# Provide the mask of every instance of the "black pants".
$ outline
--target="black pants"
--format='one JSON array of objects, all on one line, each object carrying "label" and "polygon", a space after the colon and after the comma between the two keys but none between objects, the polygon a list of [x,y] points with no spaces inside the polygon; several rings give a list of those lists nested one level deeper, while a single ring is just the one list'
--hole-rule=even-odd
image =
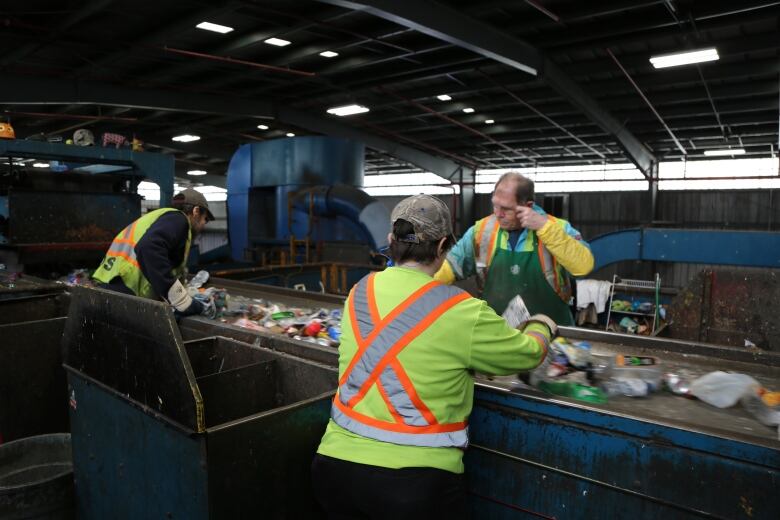
[{"label": "black pants", "polygon": [[435,468],[414,468],[392,469],[355,463],[317,454],[312,463],[313,486],[317,499],[331,520],[363,519],[367,520],[394,519],[408,520],[442,518],[449,520],[465,520],[469,518],[464,476]]}]

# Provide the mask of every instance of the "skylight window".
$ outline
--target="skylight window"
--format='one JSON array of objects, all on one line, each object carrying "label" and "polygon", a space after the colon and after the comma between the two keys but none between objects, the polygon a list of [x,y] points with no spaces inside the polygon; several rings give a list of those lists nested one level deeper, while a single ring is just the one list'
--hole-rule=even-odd
[{"label": "skylight window", "polygon": [[741,148],[737,148],[733,149],[727,149],[705,150],[704,153],[705,156],[724,156],[743,155],[745,154],[745,150]]}]

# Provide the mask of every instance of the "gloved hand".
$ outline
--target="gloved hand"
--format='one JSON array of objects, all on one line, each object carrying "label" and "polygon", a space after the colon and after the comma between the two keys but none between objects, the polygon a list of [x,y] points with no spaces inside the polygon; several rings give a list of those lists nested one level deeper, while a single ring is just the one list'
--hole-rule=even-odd
[{"label": "gloved hand", "polygon": [[525,329],[526,326],[531,323],[539,323],[545,325],[549,329],[550,333],[550,341],[557,336],[558,330],[556,323],[552,319],[547,316],[543,314],[536,314],[532,316],[523,324],[522,329]]},{"label": "gloved hand", "polygon": [[201,301],[197,299],[190,298],[190,304],[188,307],[181,311],[177,309],[174,310],[174,314],[177,319],[183,317],[203,314],[206,310],[206,305]]}]

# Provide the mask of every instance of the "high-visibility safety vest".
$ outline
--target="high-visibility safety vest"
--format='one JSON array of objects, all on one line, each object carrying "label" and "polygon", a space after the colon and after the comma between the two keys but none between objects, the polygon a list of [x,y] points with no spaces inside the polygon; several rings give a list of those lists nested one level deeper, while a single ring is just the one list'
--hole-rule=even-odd
[{"label": "high-visibility safety vest", "polygon": [[[498,246],[498,239],[500,231],[500,225],[494,214],[477,221],[474,234],[474,248],[477,274],[480,287],[482,286]],[[538,244],[537,250],[541,267],[546,280],[562,300],[568,303],[572,296],[572,290],[570,281],[564,270],[543,244],[541,240],[537,240]],[[550,215],[546,215],[558,226],[567,223]],[[529,229],[527,239],[533,243],[533,235],[534,231]]]},{"label": "high-visibility safety vest", "polygon": [[[331,418],[337,425],[356,434],[376,440],[403,445],[433,447],[454,447],[465,448],[468,444],[468,422],[441,423],[420,397],[398,357],[405,348],[415,348],[414,340],[453,306],[471,297],[468,293],[458,288],[431,281],[413,293],[384,317],[380,318],[374,294],[374,272],[355,285],[350,296],[349,318],[358,349],[341,377],[331,411]],[[393,419],[389,421],[359,412],[355,408],[375,384]]]},{"label": "high-visibility safety vest", "polygon": [[[150,212],[136,220],[125,228],[115,237],[98,269],[93,273],[93,278],[104,283],[110,283],[115,277],[119,276],[127,287],[137,296],[154,299],[158,296],[167,296],[165,295],[156,295],[150,283],[141,270],[136,257],[135,246],[156,220],[166,213],[180,211],[173,208],[162,208]],[[178,278],[184,274],[191,244],[192,235],[190,227],[187,238],[182,264],[173,269],[173,275]]]}]

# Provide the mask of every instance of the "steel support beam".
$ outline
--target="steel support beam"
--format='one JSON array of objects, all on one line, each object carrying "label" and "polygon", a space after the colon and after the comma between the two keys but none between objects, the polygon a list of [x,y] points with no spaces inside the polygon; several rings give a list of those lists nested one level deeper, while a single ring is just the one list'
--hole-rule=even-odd
[{"label": "steel support beam", "polygon": [[461,166],[456,162],[435,156],[344,124],[329,118],[316,116],[304,112],[265,101],[229,98],[218,96],[160,89],[127,87],[107,83],[76,80],[65,80],[16,76],[5,76],[0,84],[0,104],[24,104],[41,105],[64,104],[88,104],[129,107],[156,110],[225,115],[253,118],[275,118],[283,122],[318,133],[362,141],[369,147],[386,153],[447,179]]},{"label": "steel support beam", "polygon": [[321,2],[355,10],[363,11],[471,51],[536,76],[542,60],[540,52],[528,43],[519,40],[471,17],[433,0],[417,0],[413,2],[401,2],[394,0],[320,0]]},{"label": "steel support beam", "polygon": [[393,0],[318,0],[323,2],[366,12],[474,52],[520,70],[539,76],[549,85],[600,127],[614,137],[630,160],[648,177],[656,159],[651,152],[615,118],[538,49],[532,45],[445,5],[432,0],[417,0],[413,2],[400,2]]}]

